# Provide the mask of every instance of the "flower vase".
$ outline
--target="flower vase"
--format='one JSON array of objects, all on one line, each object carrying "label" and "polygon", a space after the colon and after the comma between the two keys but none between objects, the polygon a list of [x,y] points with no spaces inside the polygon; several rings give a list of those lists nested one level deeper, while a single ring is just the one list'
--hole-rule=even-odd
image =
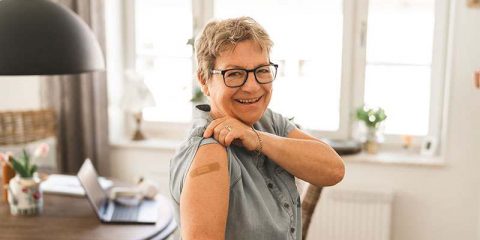
[{"label": "flower vase", "polygon": [[374,154],[378,153],[379,148],[382,138],[380,135],[380,133],[377,128],[372,127],[368,127],[367,129],[367,133],[366,140],[364,144],[364,147],[368,154]]},{"label": "flower vase", "polygon": [[29,178],[22,178],[18,174],[10,180],[8,190],[8,200],[10,207],[10,211],[12,215],[36,215],[42,212],[43,208],[43,195],[40,189],[40,179],[36,176]]}]

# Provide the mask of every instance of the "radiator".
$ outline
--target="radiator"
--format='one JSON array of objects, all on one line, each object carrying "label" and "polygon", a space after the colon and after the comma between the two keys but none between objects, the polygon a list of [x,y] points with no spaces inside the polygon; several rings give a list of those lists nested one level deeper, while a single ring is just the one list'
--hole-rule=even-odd
[{"label": "radiator", "polygon": [[393,200],[393,192],[386,190],[371,190],[324,188],[313,217],[306,240],[390,240],[392,204]]}]

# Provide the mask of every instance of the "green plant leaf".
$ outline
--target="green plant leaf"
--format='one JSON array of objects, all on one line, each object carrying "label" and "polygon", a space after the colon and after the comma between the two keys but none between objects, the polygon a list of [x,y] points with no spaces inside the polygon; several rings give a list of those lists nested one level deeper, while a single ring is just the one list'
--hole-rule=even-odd
[{"label": "green plant leaf", "polygon": [[367,122],[368,120],[368,114],[363,107],[361,107],[357,109],[356,113],[357,119],[358,119],[362,121]]},{"label": "green plant leaf", "polygon": [[14,169],[21,177],[26,177],[24,178],[31,177],[29,174],[29,173],[25,167],[17,160],[14,158],[13,157],[11,162]]},{"label": "green plant leaf", "polygon": [[24,149],[22,150],[23,154],[23,160],[24,166],[26,170],[30,169],[30,158],[28,152]]},{"label": "green plant leaf", "polygon": [[360,121],[364,122],[367,127],[372,128],[378,128],[379,124],[386,119],[387,116],[382,108],[368,108],[364,106],[357,108],[356,115],[357,119]]},{"label": "green plant leaf", "polygon": [[30,172],[30,177],[34,176],[33,175],[37,170],[37,166],[36,165],[32,165],[29,172]]},{"label": "green plant leaf", "polygon": [[194,94],[191,100],[190,101],[194,103],[197,103],[203,101],[204,97],[204,95],[200,88],[196,87],[194,91]]}]

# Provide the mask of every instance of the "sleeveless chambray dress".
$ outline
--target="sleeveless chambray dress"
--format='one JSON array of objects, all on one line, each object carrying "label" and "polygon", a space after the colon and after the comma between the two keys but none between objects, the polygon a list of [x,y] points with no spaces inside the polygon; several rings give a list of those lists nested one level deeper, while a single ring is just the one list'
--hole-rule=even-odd
[{"label": "sleeveless chambray dress", "polygon": [[[263,239],[282,240],[301,239],[301,211],[300,198],[295,183],[295,177],[264,155],[257,157],[256,153],[247,151],[244,147],[232,146],[226,147],[230,180],[229,204],[227,222],[225,235],[227,239],[259,240]],[[184,181],[198,148],[203,145],[210,144],[219,144],[214,138],[202,138],[205,129],[212,120],[208,111],[209,105],[197,106],[197,117],[194,121],[192,128],[185,142],[181,144],[170,163],[170,191],[175,204],[175,219],[180,226],[179,204]],[[262,117],[253,127],[257,130],[285,137],[296,127],[281,115],[267,109]]]}]

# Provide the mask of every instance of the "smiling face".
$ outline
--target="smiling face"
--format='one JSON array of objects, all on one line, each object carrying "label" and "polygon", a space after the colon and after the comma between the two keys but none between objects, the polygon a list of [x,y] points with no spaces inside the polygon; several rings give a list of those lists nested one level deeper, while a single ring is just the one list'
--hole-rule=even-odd
[{"label": "smiling face", "polygon": [[[204,92],[208,92],[211,108],[212,115],[216,118],[224,116],[229,116],[237,119],[250,126],[259,120],[262,116],[270,101],[272,92],[272,83],[264,84],[259,84],[255,79],[253,72],[250,72],[247,80],[243,86],[235,88],[230,88],[225,85],[221,74],[214,74],[205,84]],[[232,50],[227,50],[221,53],[215,60],[215,69],[221,70],[235,68],[252,69],[260,66],[269,64],[269,57],[267,52],[261,49],[260,45],[251,40],[247,40],[238,43]]]}]

